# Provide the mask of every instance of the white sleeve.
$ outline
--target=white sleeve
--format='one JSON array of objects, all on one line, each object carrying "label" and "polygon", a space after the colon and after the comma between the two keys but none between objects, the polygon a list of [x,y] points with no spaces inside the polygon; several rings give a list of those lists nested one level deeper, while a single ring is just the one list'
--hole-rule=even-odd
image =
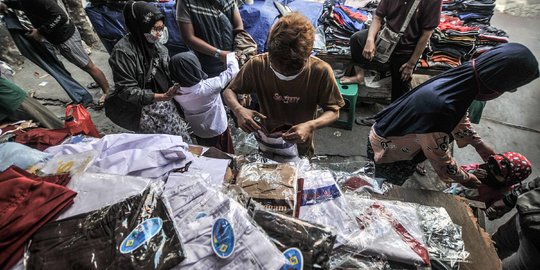
[{"label": "white sleeve", "polygon": [[229,53],[227,56],[227,69],[215,77],[207,79],[202,82],[202,86],[200,91],[204,94],[210,95],[211,94],[220,93],[234,77],[238,74],[239,70],[239,66],[238,62],[234,53]]}]

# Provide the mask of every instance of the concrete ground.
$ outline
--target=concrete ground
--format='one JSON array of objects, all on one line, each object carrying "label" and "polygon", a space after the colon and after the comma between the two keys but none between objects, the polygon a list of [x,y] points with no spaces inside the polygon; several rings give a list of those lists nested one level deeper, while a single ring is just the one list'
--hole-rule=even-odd
[{"label": "concrete ground", "polygon": [[[480,124],[476,126],[477,131],[484,140],[493,145],[498,152],[515,151],[524,154],[533,163],[533,173],[529,180],[540,175],[540,90],[540,80],[537,80],[521,88],[518,92],[505,94],[496,100],[488,102]],[[327,128],[317,131],[316,141],[317,154],[327,155],[336,160],[365,160],[365,145],[369,127],[355,125],[351,131],[334,128]],[[15,76],[16,83],[26,90],[31,92],[59,116],[63,116],[66,103],[70,100],[63,90],[53,78],[29,61],[25,61],[24,65],[18,70]],[[540,23],[540,18],[524,18],[498,13],[492,18],[492,25],[507,31],[512,41],[521,43],[529,47],[536,57],[540,60],[540,33],[537,28]],[[428,177],[415,176],[407,182],[405,186],[439,190],[445,187],[440,181],[429,181],[437,178],[428,166]],[[124,131],[109,121],[103,111],[96,111],[89,109],[95,123],[103,133],[115,133]],[[94,50],[90,57],[104,72],[112,85],[112,76],[108,61],[108,54],[103,50]],[[473,148],[469,147],[464,149],[455,149],[456,158],[460,164],[465,164],[482,161]],[[93,81],[90,76],[64,60],[66,67],[83,86]],[[372,105],[359,105],[357,112],[357,116],[369,116],[381,109],[382,105],[374,104]],[[500,221],[488,223],[487,228],[490,233],[502,222]],[[96,101],[100,95],[99,90],[90,90]]]}]

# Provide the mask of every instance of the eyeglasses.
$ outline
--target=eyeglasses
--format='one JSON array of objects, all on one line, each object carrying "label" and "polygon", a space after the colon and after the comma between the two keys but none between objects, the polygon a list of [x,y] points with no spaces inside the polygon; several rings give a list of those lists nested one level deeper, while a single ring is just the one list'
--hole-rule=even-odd
[{"label": "eyeglasses", "polygon": [[157,32],[163,32],[165,28],[165,26],[162,26],[158,27],[152,27],[152,29],[150,30]]}]

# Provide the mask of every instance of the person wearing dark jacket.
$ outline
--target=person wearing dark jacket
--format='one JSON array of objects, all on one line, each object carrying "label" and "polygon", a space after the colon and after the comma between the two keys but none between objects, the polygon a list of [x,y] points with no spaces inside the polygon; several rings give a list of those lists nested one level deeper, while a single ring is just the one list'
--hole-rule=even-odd
[{"label": "person wearing dark jacket", "polygon": [[511,210],[516,207],[518,213],[509,219],[506,223],[499,227],[495,234],[493,234],[492,239],[495,243],[499,257],[501,258],[504,270],[513,270],[540,269],[540,229],[540,176],[527,183],[524,183],[514,189],[502,199],[494,203],[491,207],[486,210],[486,214],[489,219],[494,219],[499,218]]},{"label": "person wearing dark jacket", "polygon": [[183,136],[185,140],[190,141],[185,122],[181,117],[177,108],[171,100],[179,87],[172,85],[169,70],[169,56],[166,47],[159,42],[164,26],[164,15],[155,5],[144,2],[135,2],[131,1],[126,4],[123,14],[129,33],[118,42],[111,53],[109,61],[113,74],[115,86],[105,103],[106,115],[115,123],[124,128],[141,133],[157,133]]},{"label": "person wearing dark jacket", "polygon": [[92,61],[84,49],[80,34],[63,9],[59,6],[55,0],[3,0],[0,4],[0,14],[4,13],[9,8],[22,10],[35,28],[27,34],[38,42],[46,41],[54,45],[65,58],[73,64],[88,73],[102,90],[104,94],[100,99],[100,104],[104,101],[109,89],[109,84],[104,74]]}]

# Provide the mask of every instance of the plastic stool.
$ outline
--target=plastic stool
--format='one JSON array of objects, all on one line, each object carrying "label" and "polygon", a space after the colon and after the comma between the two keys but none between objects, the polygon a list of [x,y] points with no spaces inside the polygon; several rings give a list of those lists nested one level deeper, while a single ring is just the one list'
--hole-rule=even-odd
[{"label": "plastic stool", "polygon": [[[345,106],[341,108],[340,113],[340,118],[336,122],[336,124],[343,126],[348,130],[352,130],[353,125],[356,115],[356,106],[358,94],[358,84],[352,84],[342,85],[338,79],[337,83],[341,93],[345,101]],[[346,111],[347,115],[345,118],[341,116],[343,111]]]}]

